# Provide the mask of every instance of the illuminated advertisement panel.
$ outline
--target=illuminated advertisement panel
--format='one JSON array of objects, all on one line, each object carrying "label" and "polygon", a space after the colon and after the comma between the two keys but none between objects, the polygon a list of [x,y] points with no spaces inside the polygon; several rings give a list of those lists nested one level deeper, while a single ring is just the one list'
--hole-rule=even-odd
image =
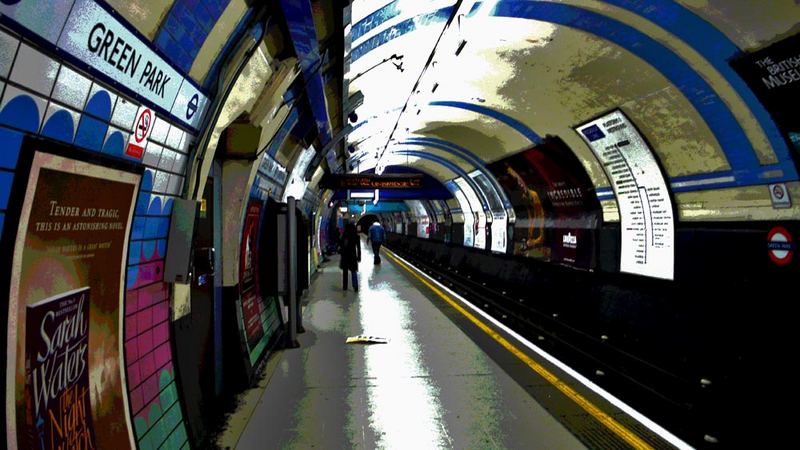
[{"label": "illuminated advertisement panel", "polygon": [[634,126],[621,111],[617,110],[575,129],[594,152],[612,183],[619,207],[622,233],[621,238],[620,271],[670,280],[674,277],[674,221],[672,201],[662,172],[650,148]]},{"label": "illuminated advertisement panel", "polygon": [[492,240],[491,245],[491,250],[497,252],[505,253],[506,249],[507,229],[507,214],[495,189],[487,177],[479,171],[475,171],[469,175],[476,183],[483,192],[485,197],[488,201],[492,216],[491,235]]},{"label": "illuminated advertisement panel", "polygon": [[472,247],[474,246],[475,221],[470,204],[462,189],[460,184],[458,184],[454,181],[451,181],[447,186],[454,195],[460,207],[463,221],[463,246]]},{"label": "illuminated advertisement panel", "polygon": [[262,203],[257,200],[251,200],[248,205],[244,223],[240,252],[240,281],[239,285],[241,300],[241,323],[244,334],[244,340],[251,365],[254,365],[264,350],[269,334],[265,332],[263,325],[265,312],[264,302],[260,294],[259,283],[259,267],[257,245],[258,233],[262,208]]},{"label": "illuminated advertisement panel", "polygon": [[568,147],[559,139],[555,138],[535,147],[493,163],[487,166],[507,194],[513,206],[516,218],[512,243],[512,254],[573,266],[584,269],[592,269],[595,264],[595,235],[601,219],[601,208],[594,192],[594,188],[583,166]]},{"label": "illuminated advertisement panel", "polygon": [[483,249],[486,247],[486,215],[477,193],[464,178],[459,178],[454,180],[467,200],[468,205],[476,220],[473,223],[473,247]]},{"label": "illuminated advertisement panel", "polygon": [[430,238],[430,228],[429,230],[430,219],[422,201],[416,200],[409,200],[407,203],[411,209],[417,224],[416,236],[422,238]]},{"label": "illuminated advertisement panel", "polygon": [[133,448],[123,363],[123,304],[129,231],[141,175],[41,152],[49,143],[31,139],[24,144],[32,159],[29,177],[18,182],[25,183],[17,233],[10,267],[8,344],[7,353],[6,403],[8,434],[18,439],[9,439],[9,448]]}]

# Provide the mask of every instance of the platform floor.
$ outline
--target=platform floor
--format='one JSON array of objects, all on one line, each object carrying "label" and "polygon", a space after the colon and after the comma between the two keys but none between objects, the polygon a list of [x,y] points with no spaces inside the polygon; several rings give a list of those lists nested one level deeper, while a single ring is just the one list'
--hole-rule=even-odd
[{"label": "platform floor", "polygon": [[[298,336],[302,347],[273,354],[263,382],[248,394],[251,407],[243,406],[234,416],[219,445],[241,449],[381,448],[404,449],[444,448],[465,449],[536,449],[631,448],[627,444],[548,381],[463,316],[388,255],[383,256],[383,265],[373,267],[371,251],[363,245],[359,292],[342,290],[338,258],[326,263],[310,288],[304,314],[305,333]],[[346,337],[365,334],[389,339],[388,344],[345,344]],[[623,416],[601,400],[592,399],[613,417]],[[569,384],[568,376],[551,367],[551,372]]]}]

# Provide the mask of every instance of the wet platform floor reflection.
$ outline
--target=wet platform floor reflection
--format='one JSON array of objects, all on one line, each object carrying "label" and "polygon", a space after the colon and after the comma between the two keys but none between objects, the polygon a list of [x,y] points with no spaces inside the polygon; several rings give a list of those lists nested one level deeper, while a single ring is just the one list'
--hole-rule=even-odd
[{"label": "wet platform floor reflection", "polygon": [[[355,448],[366,449],[381,448],[404,449],[444,448],[499,449],[503,448],[558,449],[584,448],[582,444],[530,395],[529,390],[512,377],[491,358],[435,304],[434,294],[417,283],[385,256],[381,266],[373,266],[371,250],[362,243],[363,255],[359,268],[360,292],[342,291],[341,274],[336,257],[327,263],[311,286],[304,314],[305,333],[298,337],[302,348],[281,352],[276,368],[237,445],[240,449],[275,448]],[[360,334],[389,338],[388,344],[345,344],[346,337]]]}]

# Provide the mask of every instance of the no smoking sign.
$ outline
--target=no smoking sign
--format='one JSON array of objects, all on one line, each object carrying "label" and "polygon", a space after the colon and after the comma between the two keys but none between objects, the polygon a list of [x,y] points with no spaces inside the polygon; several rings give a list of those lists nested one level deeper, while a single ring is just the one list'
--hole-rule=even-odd
[{"label": "no smoking sign", "polygon": [[789,192],[785,183],[777,183],[768,185],[773,208],[779,209],[786,208],[790,208],[792,204]]},{"label": "no smoking sign", "polygon": [[134,158],[141,159],[143,155],[146,142],[150,135],[156,118],[155,114],[151,109],[144,106],[140,106],[135,119],[133,127],[133,132],[126,147],[125,154]]}]

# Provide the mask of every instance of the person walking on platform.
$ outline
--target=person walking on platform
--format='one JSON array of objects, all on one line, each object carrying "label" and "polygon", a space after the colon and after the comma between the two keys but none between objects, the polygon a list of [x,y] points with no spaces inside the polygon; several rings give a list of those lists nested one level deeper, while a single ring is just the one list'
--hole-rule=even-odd
[{"label": "person walking on platform", "polygon": [[340,243],[340,267],[343,272],[343,290],[347,290],[348,286],[348,271],[351,271],[352,282],[354,291],[358,292],[358,264],[361,259],[360,239],[358,235],[354,224],[348,223],[345,227]]},{"label": "person walking on platform", "polygon": [[369,238],[371,242],[374,256],[374,264],[377,265],[381,264],[380,252],[380,248],[383,243],[385,239],[385,232],[383,228],[379,222],[374,222],[372,226],[368,229]]}]

